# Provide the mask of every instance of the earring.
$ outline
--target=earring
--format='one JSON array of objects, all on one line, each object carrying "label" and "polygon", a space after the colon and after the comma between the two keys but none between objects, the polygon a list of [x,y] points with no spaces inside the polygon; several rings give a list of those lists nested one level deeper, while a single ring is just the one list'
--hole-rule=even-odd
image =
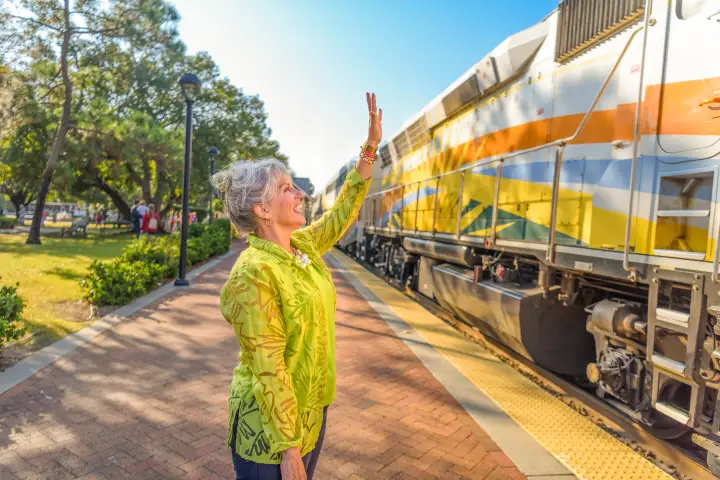
[{"label": "earring", "polygon": [[273,226],[272,225],[273,223],[272,218],[267,218],[269,219],[265,219],[265,223],[267,227]]}]

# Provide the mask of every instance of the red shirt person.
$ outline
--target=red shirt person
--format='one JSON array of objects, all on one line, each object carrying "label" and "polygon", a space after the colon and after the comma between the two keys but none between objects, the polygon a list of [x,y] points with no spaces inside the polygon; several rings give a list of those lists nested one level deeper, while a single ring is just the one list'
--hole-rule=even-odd
[{"label": "red shirt person", "polygon": [[141,233],[157,233],[159,226],[159,217],[154,210],[154,205],[150,204],[145,214],[142,219],[141,226]]}]

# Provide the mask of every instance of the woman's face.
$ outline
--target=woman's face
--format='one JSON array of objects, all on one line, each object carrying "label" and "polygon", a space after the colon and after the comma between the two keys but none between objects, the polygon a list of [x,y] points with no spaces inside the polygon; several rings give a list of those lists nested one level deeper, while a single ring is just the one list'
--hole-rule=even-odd
[{"label": "woman's face", "polygon": [[284,229],[295,230],[302,227],[306,224],[303,201],[303,194],[294,188],[291,178],[284,173],[278,180],[278,189],[277,193],[268,206],[269,213],[271,214],[273,223],[279,227]]}]

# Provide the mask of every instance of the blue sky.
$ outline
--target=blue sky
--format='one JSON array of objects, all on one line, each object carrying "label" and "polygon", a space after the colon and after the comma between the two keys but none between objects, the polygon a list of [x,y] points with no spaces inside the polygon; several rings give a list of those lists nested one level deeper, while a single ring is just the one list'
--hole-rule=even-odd
[{"label": "blue sky", "polygon": [[222,74],[249,94],[259,94],[265,105],[273,135],[290,159],[290,166],[301,176],[310,177],[317,189],[323,187],[339,168],[357,153],[367,133],[366,91],[374,91],[384,112],[384,138],[389,139],[403,123],[509,35],[535,24],[556,7],[558,0],[470,1],[388,0],[384,1],[308,0],[172,0],[181,14],[180,33],[190,52],[207,51],[219,66]]}]

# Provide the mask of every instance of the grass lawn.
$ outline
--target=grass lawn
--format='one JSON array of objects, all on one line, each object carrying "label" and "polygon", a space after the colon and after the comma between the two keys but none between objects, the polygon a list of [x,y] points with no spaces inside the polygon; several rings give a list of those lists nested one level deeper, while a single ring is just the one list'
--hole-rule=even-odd
[{"label": "grass lawn", "polygon": [[0,283],[6,285],[20,283],[19,293],[26,303],[23,318],[32,331],[50,340],[56,340],[87,325],[86,316],[88,310],[77,303],[83,295],[78,281],[83,277],[92,261],[96,259],[105,260],[118,256],[123,248],[133,239],[133,234],[122,234],[99,238],[89,233],[86,239],[42,237],[43,245],[25,246],[26,235],[0,235]]}]

